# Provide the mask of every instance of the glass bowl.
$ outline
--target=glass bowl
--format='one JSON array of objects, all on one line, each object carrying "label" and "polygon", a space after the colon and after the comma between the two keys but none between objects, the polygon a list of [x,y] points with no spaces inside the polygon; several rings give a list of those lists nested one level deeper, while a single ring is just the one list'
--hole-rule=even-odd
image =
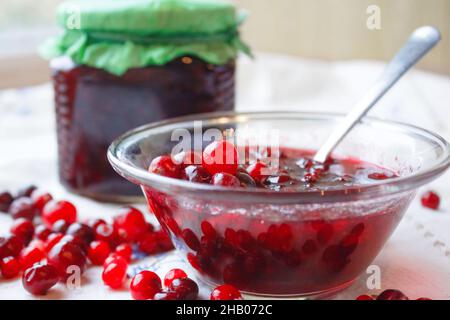
[{"label": "glass bowl", "polygon": [[[112,143],[108,151],[108,158],[115,170],[126,179],[141,186],[151,211],[171,236],[177,251],[192,267],[200,280],[212,286],[224,283],[233,284],[245,294],[251,296],[277,298],[309,298],[325,296],[347,287],[370,265],[400,221],[419,187],[433,180],[447,169],[450,163],[449,144],[441,137],[424,129],[404,124],[367,118],[355,127],[335,151],[335,155],[356,157],[363,161],[394,170],[400,176],[366,185],[337,188],[325,191],[278,192],[266,189],[235,189],[195,183],[160,176],[147,171],[151,160],[163,154],[170,154],[179,141],[180,132],[188,133],[194,141],[202,140],[211,129],[230,132],[255,132],[260,142],[277,140],[282,147],[316,150],[343,115],[316,113],[275,112],[271,113],[214,113],[178,118],[141,127],[125,134]],[[204,141],[197,148],[208,143]]]}]

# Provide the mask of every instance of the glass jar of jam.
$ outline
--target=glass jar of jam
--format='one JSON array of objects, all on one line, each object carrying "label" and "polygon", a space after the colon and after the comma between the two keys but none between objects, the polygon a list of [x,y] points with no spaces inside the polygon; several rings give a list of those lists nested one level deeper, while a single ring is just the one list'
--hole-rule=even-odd
[{"label": "glass jar of jam", "polygon": [[133,201],[140,194],[140,190],[116,174],[110,166],[106,157],[107,146],[119,135],[131,129],[148,123],[182,115],[218,111],[226,111],[234,109],[235,89],[235,59],[240,50],[248,53],[246,46],[239,40],[238,27],[242,19],[231,4],[210,0],[174,0],[168,1],[150,0],[134,1],[119,0],[91,2],[75,1],[63,3],[58,11],[58,19],[65,33],[43,45],[43,54],[51,60],[52,78],[54,84],[60,180],[65,187],[74,192],[103,201]]}]

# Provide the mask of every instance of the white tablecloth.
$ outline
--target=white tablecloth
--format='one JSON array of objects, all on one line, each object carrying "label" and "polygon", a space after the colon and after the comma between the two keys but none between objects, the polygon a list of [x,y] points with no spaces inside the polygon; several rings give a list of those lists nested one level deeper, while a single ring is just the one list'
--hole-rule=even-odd
[{"label": "white tablecloth", "polygon": [[[331,62],[304,60],[282,56],[259,54],[254,61],[244,59],[240,61],[238,79],[238,110],[303,110],[345,112],[352,104],[370,85],[382,70],[383,64],[365,61]],[[110,218],[114,213],[115,205],[97,203],[68,193],[58,184],[56,168],[56,141],[51,86],[47,84],[41,86],[0,91],[0,189],[16,189],[27,184],[36,184],[53,193],[57,198],[73,200],[79,209],[81,217],[97,217]],[[450,210],[449,206],[450,192],[448,185],[450,174],[449,172],[428,187],[440,192],[443,202],[440,210],[436,212],[422,208],[416,198],[406,216],[373,264],[381,268],[381,289],[394,288],[402,290],[412,298],[425,296],[436,299],[450,299]],[[412,123],[437,132],[448,140],[450,136],[450,78],[419,71],[412,71],[382,101],[370,115]],[[102,285],[99,268],[89,268],[83,279],[81,289],[68,290],[60,284],[43,299],[53,298],[76,299],[130,299],[128,290],[112,291]],[[22,289],[19,280],[0,280],[0,299],[34,299]],[[173,252],[162,256],[147,258],[137,263],[148,265],[162,275],[174,265],[182,264]],[[363,274],[353,286],[337,295],[335,299],[353,299],[358,295],[368,292],[377,294],[378,290],[369,291],[366,286],[367,274]],[[0,234],[7,232],[11,219],[0,213]],[[208,288],[202,288],[202,296],[208,296]]]}]

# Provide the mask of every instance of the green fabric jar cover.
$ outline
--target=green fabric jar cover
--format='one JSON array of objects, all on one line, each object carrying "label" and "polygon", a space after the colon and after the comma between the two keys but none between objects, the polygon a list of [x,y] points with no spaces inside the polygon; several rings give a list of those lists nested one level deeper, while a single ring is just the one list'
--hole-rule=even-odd
[{"label": "green fabric jar cover", "polygon": [[240,50],[250,55],[250,50],[239,38],[238,28],[245,18],[242,14],[237,14],[235,7],[228,3],[215,0],[79,0],[64,2],[58,9],[58,22],[65,30],[60,36],[48,40],[41,48],[41,54],[49,59],[61,56],[68,56],[76,63],[106,70],[117,75],[123,75],[128,69],[153,65],[163,65],[178,57],[189,55],[197,57],[211,64],[224,64],[236,57]]}]

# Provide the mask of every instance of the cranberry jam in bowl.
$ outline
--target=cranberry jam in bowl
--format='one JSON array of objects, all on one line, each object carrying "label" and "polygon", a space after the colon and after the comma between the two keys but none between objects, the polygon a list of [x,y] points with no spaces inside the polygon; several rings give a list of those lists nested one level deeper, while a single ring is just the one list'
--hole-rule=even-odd
[{"label": "cranberry jam in bowl", "polygon": [[400,221],[419,187],[433,180],[446,170],[450,163],[449,144],[439,136],[423,129],[409,125],[367,118],[355,127],[324,164],[312,162],[312,156],[343,116],[333,114],[278,112],[274,113],[213,113],[169,120],[138,128],[121,136],[109,148],[108,157],[115,170],[126,179],[141,186],[151,211],[171,236],[178,252],[191,266],[200,280],[211,286],[223,283],[235,285],[248,297],[287,298],[314,298],[326,296],[348,287],[370,265]]}]

